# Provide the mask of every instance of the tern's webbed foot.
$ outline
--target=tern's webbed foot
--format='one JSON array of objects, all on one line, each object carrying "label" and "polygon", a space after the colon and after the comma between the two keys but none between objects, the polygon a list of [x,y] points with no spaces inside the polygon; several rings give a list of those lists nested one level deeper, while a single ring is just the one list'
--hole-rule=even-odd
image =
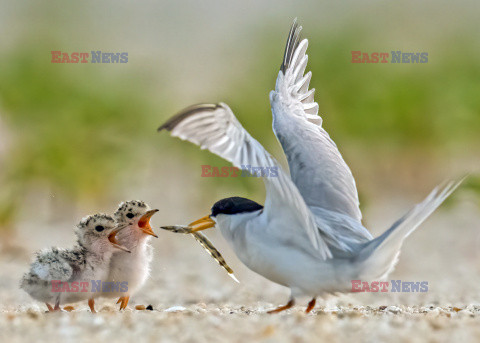
[{"label": "tern's webbed foot", "polygon": [[289,301],[286,305],[282,306],[279,307],[273,310],[268,311],[267,313],[271,314],[276,313],[282,312],[283,311],[289,309],[295,305],[295,302],[293,298],[289,300]]},{"label": "tern's webbed foot", "polygon": [[312,298],[312,299],[308,304],[308,306],[305,312],[306,314],[307,312],[307,314],[311,312],[315,306],[316,302],[316,298]]}]

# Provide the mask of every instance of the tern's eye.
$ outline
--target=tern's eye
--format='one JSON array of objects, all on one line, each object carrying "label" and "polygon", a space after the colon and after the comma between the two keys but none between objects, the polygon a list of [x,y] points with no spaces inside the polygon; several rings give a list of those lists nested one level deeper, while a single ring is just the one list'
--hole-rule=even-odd
[{"label": "tern's eye", "polygon": [[95,230],[99,232],[103,231],[104,229],[104,227],[100,225],[99,225],[95,227]]},{"label": "tern's eye", "polygon": [[126,216],[130,219],[132,219],[134,216],[134,214],[132,213],[128,213]]}]

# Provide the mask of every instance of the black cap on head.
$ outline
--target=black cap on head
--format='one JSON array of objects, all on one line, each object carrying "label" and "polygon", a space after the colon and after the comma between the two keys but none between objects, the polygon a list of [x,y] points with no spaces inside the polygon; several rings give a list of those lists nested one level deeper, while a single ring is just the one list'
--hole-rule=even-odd
[{"label": "black cap on head", "polygon": [[221,214],[227,214],[231,215],[241,213],[258,211],[264,208],[259,204],[252,200],[240,197],[231,197],[220,200],[214,204],[211,210],[212,211],[211,216],[215,217],[216,215]]}]

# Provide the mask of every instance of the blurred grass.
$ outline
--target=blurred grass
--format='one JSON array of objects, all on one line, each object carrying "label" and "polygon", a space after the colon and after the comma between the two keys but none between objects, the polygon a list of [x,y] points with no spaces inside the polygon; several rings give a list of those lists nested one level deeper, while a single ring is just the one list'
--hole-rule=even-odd
[{"label": "blurred grass", "polygon": [[[158,124],[158,114],[177,107],[165,97],[154,102],[148,97],[150,85],[145,75],[122,74],[88,65],[62,65],[47,63],[43,56],[50,52],[49,44],[38,42],[19,45],[1,55],[0,84],[0,98],[1,114],[13,136],[10,150],[4,158],[4,169],[0,171],[0,226],[8,226],[30,186],[40,184],[79,202],[106,197],[119,183],[122,177],[139,165],[146,152],[157,147],[156,135],[152,131]],[[428,64],[408,65],[352,64],[350,51],[375,45],[369,34],[357,26],[351,25],[333,34],[309,29],[309,69],[315,74],[310,86],[317,88],[316,97],[325,126],[337,142],[350,141],[372,155],[382,149],[393,155],[398,152],[415,154],[422,150],[426,154],[451,149],[461,152],[468,146],[474,154],[479,152],[474,147],[480,143],[480,66],[473,36],[458,35],[444,38],[450,43],[436,48],[436,55],[430,54]],[[274,154],[280,151],[272,132],[268,92],[273,88],[279,65],[271,62],[281,60],[283,40],[276,32],[264,30],[265,34],[251,39],[252,50],[257,52],[248,69],[222,88],[221,96],[232,108],[246,128]],[[167,146],[190,155],[200,174],[200,164],[227,165],[222,160],[208,153],[199,154],[196,148],[186,149],[180,143]],[[235,185],[257,195],[256,181],[240,177]],[[208,180],[208,184],[224,182],[220,180]],[[478,190],[477,182],[470,188]]]},{"label": "blurred grass", "polygon": [[1,172],[2,188],[0,192],[0,226],[11,221],[12,207],[19,203],[30,187],[40,184],[67,198],[82,201],[100,201],[106,198],[123,174],[133,166],[140,165],[144,149],[148,146],[145,131],[151,131],[152,124],[149,120],[149,106],[139,85],[142,81],[131,75],[102,73],[92,68],[69,68],[72,66],[47,63],[38,57],[49,54],[49,49],[43,44],[29,44],[2,58],[3,64],[9,66],[0,70],[0,80],[2,115],[13,137],[11,147],[6,156],[4,164],[7,168]]}]

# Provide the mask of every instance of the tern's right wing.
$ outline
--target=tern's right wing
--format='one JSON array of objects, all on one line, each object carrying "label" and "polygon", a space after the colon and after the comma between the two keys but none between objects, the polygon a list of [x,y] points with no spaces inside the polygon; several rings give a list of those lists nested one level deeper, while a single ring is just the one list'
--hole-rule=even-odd
[{"label": "tern's right wing", "polygon": [[331,258],[331,253],[316,226],[315,219],[295,185],[273,157],[243,128],[231,110],[226,104],[202,104],[189,107],[173,117],[160,127],[159,131],[165,129],[171,132],[171,135],[191,142],[218,155],[242,170],[245,166],[268,168],[263,170],[277,170],[279,175],[262,175],[266,188],[265,210],[268,216],[278,215],[278,210],[290,211],[282,215],[288,215],[295,219],[297,223],[291,230],[301,230],[295,234],[306,234],[312,244],[324,259]]},{"label": "tern's right wing", "polygon": [[[306,52],[308,44],[308,39],[300,40],[300,32],[302,28],[295,21],[290,31],[285,50],[284,60],[277,78],[275,90],[270,93],[270,100],[272,108],[274,133],[281,144],[288,161],[292,180],[298,188],[308,206],[314,206],[349,216],[360,223],[362,218],[355,181],[351,172],[341,155],[336,145],[322,126],[322,118],[317,115],[318,105],[314,100],[314,89],[308,90],[312,72],[304,74],[308,59]],[[371,236],[365,229],[353,233],[367,239]]]}]

